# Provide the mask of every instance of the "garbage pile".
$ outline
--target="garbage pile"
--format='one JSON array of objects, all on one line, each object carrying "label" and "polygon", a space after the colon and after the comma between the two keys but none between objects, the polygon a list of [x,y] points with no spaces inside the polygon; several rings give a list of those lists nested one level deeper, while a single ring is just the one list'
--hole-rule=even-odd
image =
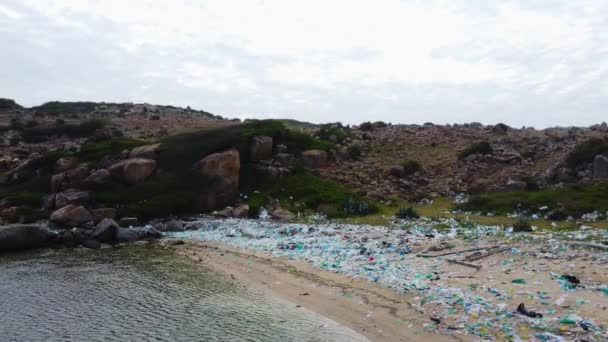
[{"label": "garbage pile", "polygon": [[[407,300],[412,308],[420,312],[426,329],[447,334],[469,334],[489,340],[529,341],[564,341],[580,339],[591,341],[607,341],[608,335],[608,250],[602,249],[603,241],[608,241],[608,230],[593,229],[571,232],[552,232],[512,233],[511,229],[498,226],[462,225],[454,220],[446,219],[439,222],[430,220],[402,221],[388,227],[328,223],[312,224],[281,224],[258,220],[204,220],[193,223],[199,230],[167,233],[169,237],[199,240],[223,244],[245,249],[268,252],[273,255],[310,263],[322,269],[350,276],[363,278],[406,295]],[[589,249],[585,241],[594,238],[597,249]],[[582,241],[577,245],[568,244],[576,240]]]}]

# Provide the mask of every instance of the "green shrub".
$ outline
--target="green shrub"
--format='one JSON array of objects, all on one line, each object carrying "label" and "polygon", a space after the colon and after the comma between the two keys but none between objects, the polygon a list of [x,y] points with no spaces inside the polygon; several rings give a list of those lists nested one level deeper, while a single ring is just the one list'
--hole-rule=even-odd
[{"label": "green shrub", "polygon": [[1,98],[0,99],[0,110],[5,110],[22,109],[23,107],[16,103],[13,99]]},{"label": "green shrub", "polygon": [[485,155],[494,153],[494,151],[492,147],[489,143],[484,141],[485,142],[478,142],[470,145],[462,151],[459,155],[459,156],[462,160],[470,155],[476,154],[480,154]]},{"label": "green shrub", "polygon": [[384,128],[388,126],[385,122],[381,121],[377,121],[373,123],[373,127],[376,128]]},{"label": "green shrub", "polygon": [[256,217],[258,216],[261,209],[263,207],[267,206],[270,201],[269,200],[268,196],[262,193],[259,192],[249,195],[246,202],[249,206],[250,208],[250,216],[252,217]]},{"label": "green shrub", "polygon": [[404,175],[409,176],[422,171],[422,167],[421,164],[416,161],[412,160],[406,160],[401,163],[401,165],[404,169]]},{"label": "green shrub", "polygon": [[343,211],[349,215],[366,215],[378,212],[378,207],[374,204],[366,200],[350,197],[343,205]]},{"label": "green shrub", "polygon": [[359,125],[359,130],[364,131],[370,131],[374,130],[374,125],[370,122],[365,122]]},{"label": "green shrub", "polygon": [[31,108],[37,112],[48,115],[57,115],[62,114],[66,115],[83,114],[93,112],[96,108],[97,104],[93,102],[62,102],[54,101],[52,102],[48,102],[36,107]]},{"label": "green shrub", "polygon": [[45,194],[38,192],[9,192],[0,190],[0,199],[5,200],[12,206],[21,206],[23,205],[33,207],[40,207],[42,203],[42,200]]},{"label": "green shrub", "polygon": [[112,156],[118,154],[124,150],[129,150],[145,144],[145,142],[139,140],[128,138],[115,138],[110,140],[100,142],[84,144],[81,148],[77,155],[80,160],[87,162],[97,162],[106,156]]},{"label": "green shrub", "polygon": [[530,224],[527,220],[521,219],[518,220],[518,221],[513,224],[513,232],[532,232],[532,228]]},{"label": "green shrub", "polygon": [[498,123],[492,128],[492,132],[496,134],[505,134],[510,128],[509,126],[503,123]]},{"label": "green shrub", "polygon": [[320,130],[316,134],[319,138],[326,141],[330,141],[338,143],[342,143],[347,140],[350,136],[350,132],[346,128],[333,126],[334,125],[322,125]]},{"label": "green shrub", "polygon": [[347,148],[347,152],[350,158],[354,160],[358,160],[361,158],[363,154],[363,150],[361,146],[359,145],[352,145]]},{"label": "green shrub", "polygon": [[419,217],[418,213],[416,211],[413,207],[408,207],[404,208],[400,208],[395,215],[397,218],[402,219],[418,219]]},{"label": "green shrub", "polygon": [[52,136],[66,136],[72,138],[76,138],[85,137],[90,135],[97,130],[102,128],[105,126],[105,122],[100,120],[89,120],[76,124],[57,124],[50,126],[38,126],[24,129],[21,134],[23,139],[28,142],[40,142],[48,140]]},{"label": "green shrub", "polygon": [[596,138],[592,138],[576,146],[568,155],[566,159],[567,164],[572,168],[575,168],[579,165],[592,162],[597,155],[602,154],[608,154],[608,141],[604,139]]}]

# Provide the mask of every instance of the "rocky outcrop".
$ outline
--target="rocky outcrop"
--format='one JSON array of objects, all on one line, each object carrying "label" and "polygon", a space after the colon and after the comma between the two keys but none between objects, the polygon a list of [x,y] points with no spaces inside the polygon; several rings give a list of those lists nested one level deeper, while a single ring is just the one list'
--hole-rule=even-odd
[{"label": "rocky outcrop", "polygon": [[48,246],[56,235],[51,232],[46,226],[32,225],[15,225],[9,226],[0,227],[0,253],[14,251],[36,248],[39,248]]},{"label": "rocky outcrop", "polygon": [[273,141],[272,137],[264,136],[257,136],[252,139],[250,150],[250,157],[252,161],[257,161],[264,160],[268,159],[272,157],[273,149]]},{"label": "rocky outcrop", "polygon": [[107,242],[113,240],[115,236],[115,233],[119,226],[113,219],[106,218],[102,220],[102,221],[98,223],[93,234],[92,234],[91,238],[101,242]]},{"label": "rocky outcrop", "polygon": [[55,164],[55,171],[60,173],[63,172],[73,169],[78,165],[78,159],[75,157],[62,157],[57,160]]},{"label": "rocky outcrop", "polygon": [[598,155],[594,158],[593,171],[594,169],[593,178],[596,179],[604,179],[608,178],[608,157],[607,157],[603,155]]},{"label": "rocky outcrop", "polygon": [[321,168],[327,166],[327,152],[320,150],[310,150],[302,152],[302,160],[305,166],[311,168]]},{"label": "rocky outcrop", "polygon": [[88,210],[82,206],[69,205],[64,207],[53,212],[50,217],[51,222],[70,227],[75,226],[89,222],[93,220],[93,218]]},{"label": "rocky outcrop", "polygon": [[505,190],[508,191],[522,191],[526,189],[527,187],[527,183],[523,181],[511,180],[510,180],[506,183],[505,188]]},{"label": "rocky outcrop", "polygon": [[53,175],[51,179],[51,192],[59,192],[62,190],[70,188],[78,188],[83,185],[84,180],[89,176],[89,169],[86,164],[82,164],[82,165],[64,172]]},{"label": "rocky outcrop", "polygon": [[200,170],[202,174],[214,180],[214,183],[200,196],[198,206],[201,211],[208,211],[224,207],[229,204],[233,203],[238,195],[240,164],[240,159],[239,152],[235,149],[231,149],[226,151],[209,155],[197,163],[196,167]]},{"label": "rocky outcrop", "polygon": [[141,158],[131,158],[116,163],[110,167],[110,174],[116,179],[132,185],[142,182],[153,174],[156,169],[156,161],[151,159]]},{"label": "rocky outcrop", "polygon": [[91,215],[92,213],[94,223],[98,223],[107,218],[110,219],[114,219],[116,216],[116,210],[112,208],[100,208],[92,210],[91,211]]},{"label": "rocky outcrop", "polygon": [[158,156],[160,152],[160,144],[151,144],[153,145],[148,145],[137,147],[131,150],[129,154],[129,158],[136,158],[157,159]]},{"label": "rocky outcrop", "polygon": [[97,187],[102,186],[106,184],[110,181],[111,175],[110,171],[109,171],[105,169],[100,169],[91,173],[84,181],[87,187]]}]

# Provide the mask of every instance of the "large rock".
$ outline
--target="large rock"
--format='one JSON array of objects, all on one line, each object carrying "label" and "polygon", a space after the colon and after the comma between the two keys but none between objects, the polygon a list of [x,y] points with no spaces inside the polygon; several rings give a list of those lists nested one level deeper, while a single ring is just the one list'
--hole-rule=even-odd
[{"label": "large rock", "polygon": [[90,199],[90,196],[88,192],[84,191],[71,190],[67,190],[67,191],[57,194],[55,198],[55,208],[62,208],[66,206],[71,204],[78,205],[83,205],[88,203]]},{"label": "large rock", "polygon": [[185,231],[185,229],[184,225],[182,221],[174,220],[170,220],[164,227],[164,231],[177,231],[175,232]]},{"label": "large rock", "polygon": [[55,164],[55,168],[56,172],[64,172],[71,169],[75,168],[78,164],[78,159],[75,157],[62,157],[57,160]]},{"label": "large rock", "polygon": [[39,248],[48,246],[52,241],[55,234],[49,231],[47,227],[35,225],[15,225],[9,226],[0,227],[0,253],[12,251],[16,251],[34,248]]},{"label": "large rock", "polygon": [[608,157],[607,157],[603,155],[597,155],[594,160],[594,173],[593,175],[594,179],[604,179],[608,178]]},{"label": "large rock", "polygon": [[239,152],[235,149],[231,149],[226,151],[212,154],[199,161],[196,165],[205,176],[215,179],[215,182],[200,196],[198,205],[200,210],[204,211],[208,211],[223,207],[234,202],[238,195],[239,180],[240,162]]},{"label": "large rock", "polygon": [[93,218],[88,210],[82,206],[70,205],[64,207],[53,212],[50,217],[50,221],[59,224],[66,226],[77,226],[84,223],[91,221]]},{"label": "large rock", "polygon": [[141,158],[133,158],[129,159],[123,160],[115,164],[110,167],[110,172],[113,177],[129,184],[136,184],[141,182],[153,174],[156,168],[156,161],[151,159]]},{"label": "large rock", "polygon": [[119,242],[130,242],[139,240],[139,232],[137,229],[131,228],[118,228],[115,232],[115,240]]},{"label": "large rock", "polygon": [[256,161],[264,160],[272,158],[273,148],[273,141],[272,137],[264,136],[257,136],[252,139],[250,150],[250,156],[251,160]]},{"label": "large rock", "polygon": [[95,209],[91,211],[92,217],[93,215],[93,220],[96,224],[100,222],[104,219],[106,218],[110,219],[114,219],[116,216],[116,210],[113,208],[98,208],[100,209]]},{"label": "large rock", "polygon": [[311,168],[319,168],[323,167],[327,165],[327,152],[320,150],[309,150],[302,153],[302,160],[305,166]]},{"label": "large rock", "polygon": [[248,204],[243,204],[238,206],[232,210],[232,217],[237,218],[243,219],[249,217],[250,208]]},{"label": "large rock", "polygon": [[295,218],[295,214],[294,214],[287,210],[282,208],[278,208],[271,213],[271,218],[275,220],[282,221],[289,221]]},{"label": "large rock", "polygon": [[522,191],[526,189],[527,187],[527,183],[523,181],[511,180],[510,180],[506,183],[505,190],[508,191]]},{"label": "large rock", "polygon": [[111,172],[105,169],[100,169],[93,172],[85,179],[85,183],[87,186],[94,187],[98,187],[104,185],[108,183],[111,177]]},{"label": "large rock", "polygon": [[115,233],[119,226],[113,219],[106,218],[97,224],[97,225],[93,234],[90,238],[97,240],[101,242],[106,242],[110,241],[114,239]]},{"label": "large rock", "polygon": [[148,145],[137,147],[131,150],[129,154],[130,159],[131,158],[140,158],[153,159],[157,159],[158,156],[160,151],[160,144],[151,144],[153,145]]},{"label": "large rock", "polygon": [[274,157],[276,161],[282,165],[287,166],[291,166],[295,163],[295,159],[293,155],[294,154],[284,153],[279,153]]}]

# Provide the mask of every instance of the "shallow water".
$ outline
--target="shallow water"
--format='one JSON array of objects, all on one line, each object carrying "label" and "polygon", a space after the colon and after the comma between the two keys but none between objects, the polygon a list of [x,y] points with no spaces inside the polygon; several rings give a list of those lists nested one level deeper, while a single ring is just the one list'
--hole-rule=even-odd
[{"label": "shallow water", "polygon": [[210,270],[202,269],[188,260],[179,259],[154,245],[144,246],[129,246],[121,249],[61,251],[48,252],[41,254],[0,257],[0,340],[5,341],[348,341],[365,340],[353,331],[289,303],[266,297],[260,293],[248,289]]}]

